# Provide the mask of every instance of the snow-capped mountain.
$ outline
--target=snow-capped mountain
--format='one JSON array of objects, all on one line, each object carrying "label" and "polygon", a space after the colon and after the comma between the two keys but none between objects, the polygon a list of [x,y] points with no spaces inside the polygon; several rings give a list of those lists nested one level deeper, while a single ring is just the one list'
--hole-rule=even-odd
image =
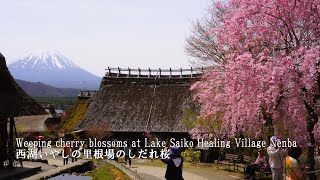
[{"label": "snow-capped mountain", "polygon": [[12,63],[8,65],[9,70],[15,79],[20,79],[33,82],[42,82],[49,85],[56,87],[63,88],[70,88],[93,89],[98,89],[101,79],[101,78],[83,69],[74,63],[66,57],[57,51],[43,50],[31,53],[19,58]]}]

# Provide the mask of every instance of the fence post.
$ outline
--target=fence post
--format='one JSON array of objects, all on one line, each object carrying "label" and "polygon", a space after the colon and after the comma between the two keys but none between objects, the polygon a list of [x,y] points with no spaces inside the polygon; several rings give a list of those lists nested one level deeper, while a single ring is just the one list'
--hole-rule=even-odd
[{"label": "fence post", "polygon": [[137,172],[137,170],[135,170],[135,180],[136,180]]},{"label": "fence post", "polygon": [[151,76],[151,69],[149,68],[148,67],[149,73],[148,77],[150,78]]},{"label": "fence post", "polygon": [[182,78],[182,68],[180,68],[180,78]]},{"label": "fence post", "polygon": [[172,73],[172,69],[171,68],[169,69],[170,73],[169,78],[171,78]]},{"label": "fence post", "polygon": [[119,77],[121,72],[120,68],[118,66],[118,73],[117,77]]},{"label": "fence post", "polygon": [[161,68],[159,68],[159,79],[161,76]]},{"label": "fence post", "polygon": [[193,68],[191,66],[191,77],[193,77]]},{"label": "fence post", "polygon": [[310,167],[306,166],[304,170],[304,175],[302,176],[306,176],[303,178],[308,179],[310,178],[307,176],[309,176],[308,172],[310,171]]},{"label": "fence post", "polygon": [[131,75],[131,70],[128,66],[128,77],[132,76]]},{"label": "fence post", "polygon": [[141,73],[141,69],[139,67],[138,69],[138,77],[140,77]]}]

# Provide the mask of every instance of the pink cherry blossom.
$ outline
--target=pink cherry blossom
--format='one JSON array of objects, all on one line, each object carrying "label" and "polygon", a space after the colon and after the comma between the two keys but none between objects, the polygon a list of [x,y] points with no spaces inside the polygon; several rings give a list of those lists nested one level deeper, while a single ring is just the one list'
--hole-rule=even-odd
[{"label": "pink cherry blossom", "polygon": [[[262,135],[267,123],[266,114],[270,119],[276,135],[296,140],[305,146],[310,141],[308,133],[313,133],[316,139],[320,139],[320,125],[307,108],[313,112],[317,111],[320,94],[319,93],[320,82],[319,78],[320,54],[319,40],[320,30],[320,0],[231,0],[227,3],[216,3],[219,9],[222,5],[226,10],[222,18],[221,26],[213,27],[209,33],[215,33],[217,43],[221,48],[226,50],[227,62],[223,71],[208,70],[202,80],[192,85],[191,90],[195,92],[194,99],[201,104],[201,117],[209,117],[218,113],[224,114],[218,119],[212,117],[212,121],[221,121],[223,130],[233,136],[240,132],[252,136],[258,137]],[[198,126],[192,132],[197,136],[205,134],[205,127]],[[314,128],[312,132],[307,132],[307,123],[314,122]]]}]

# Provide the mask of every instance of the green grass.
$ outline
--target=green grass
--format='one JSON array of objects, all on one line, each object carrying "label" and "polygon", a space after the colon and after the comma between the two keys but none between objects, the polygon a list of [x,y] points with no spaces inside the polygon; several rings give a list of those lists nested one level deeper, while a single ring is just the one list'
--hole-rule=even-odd
[{"label": "green grass", "polygon": [[116,180],[114,179],[121,180],[130,180],[130,178],[124,173],[120,170],[114,166],[110,164],[106,164],[100,166],[96,169],[92,171],[85,173],[86,176],[90,176],[94,179],[92,180]]},{"label": "green grass", "polygon": [[67,132],[71,132],[75,127],[82,119],[86,111],[87,111],[88,105],[86,102],[86,100],[78,100],[67,112],[67,114],[68,118],[62,122],[62,128]]}]

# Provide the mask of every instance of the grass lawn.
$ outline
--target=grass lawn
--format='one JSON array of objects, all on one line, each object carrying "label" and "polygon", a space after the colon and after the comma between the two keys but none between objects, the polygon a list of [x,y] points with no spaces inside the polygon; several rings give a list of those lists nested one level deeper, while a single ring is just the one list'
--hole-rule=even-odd
[{"label": "grass lawn", "polygon": [[92,171],[86,172],[85,175],[87,176],[91,176],[93,179],[94,180],[130,180],[130,179],[127,175],[117,168],[110,164],[106,164],[98,166],[98,168]]}]

